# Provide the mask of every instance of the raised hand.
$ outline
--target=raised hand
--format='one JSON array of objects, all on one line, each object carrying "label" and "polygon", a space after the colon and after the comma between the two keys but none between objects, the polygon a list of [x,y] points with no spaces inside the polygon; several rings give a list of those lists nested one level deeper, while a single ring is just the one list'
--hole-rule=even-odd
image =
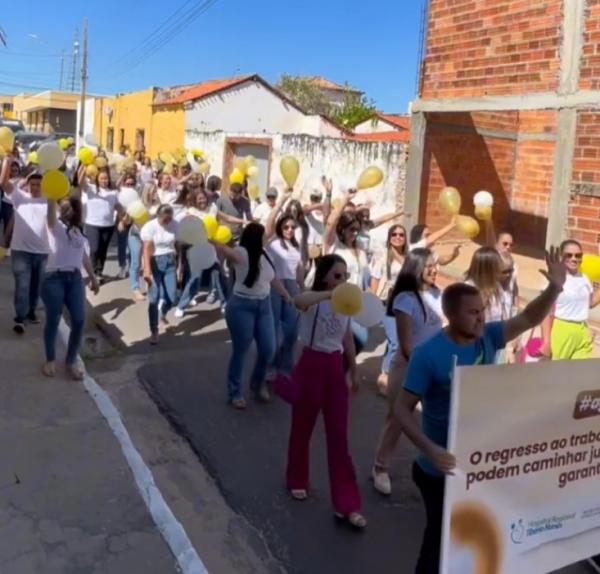
[{"label": "raised hand", "polygon": [[551,247],[549,251],[546,251],[546,260],[547,270],[539,270],[547,278],[548,282],[561,290],[566,280],[566,268],[563,263],[561,257],[559,247]]}]

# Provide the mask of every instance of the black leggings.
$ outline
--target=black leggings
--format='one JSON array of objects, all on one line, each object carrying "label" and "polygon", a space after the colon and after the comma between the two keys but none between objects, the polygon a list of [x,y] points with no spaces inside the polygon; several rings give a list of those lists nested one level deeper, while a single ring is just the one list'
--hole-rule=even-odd
[{"label": "black leggings", "polygon": [[427,521],[415,574],[439,574],[440,551],[444,500],[445,480],[443,476],[435,476],[423,471],[418,464],[414,462],[413,471],[413,480],[420,491],[424,502]]},{"label": "black leggings", "polygon": [[86,234],[90,247],[90,257],[93,268],[96,275],[101,275],[103,271],[110,242],[116,226],[102,227],[86,224],[85,229]]}]

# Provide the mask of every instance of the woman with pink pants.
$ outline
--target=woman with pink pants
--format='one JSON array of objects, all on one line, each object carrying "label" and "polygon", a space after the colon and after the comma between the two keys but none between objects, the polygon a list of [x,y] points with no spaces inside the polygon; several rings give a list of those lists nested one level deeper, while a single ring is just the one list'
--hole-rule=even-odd
[{"label": "woman with pink pants", "polygon": [[318,261],[312,290],[302,293],[295,298],[295,304],[302,313],[300,321],[300,339],[304,347],[300,359],[293,372],[290,384],[297,388],[293,403],[292,422],[288,452],[287,483],[291,496],[297,500],[304,500],[308,497],[310,440],[319,412],[323,413],[326,434],[331,495],[336,518],[357,529],[366,527],[366,520],[360,512],[361,502],[353,463],[348,448],[348,424],[350,389],[357,390],[355,351],[349,317],[334,313],[330,301],[333,289],[347,280],[347,266],[339,255],[326,255]]}]

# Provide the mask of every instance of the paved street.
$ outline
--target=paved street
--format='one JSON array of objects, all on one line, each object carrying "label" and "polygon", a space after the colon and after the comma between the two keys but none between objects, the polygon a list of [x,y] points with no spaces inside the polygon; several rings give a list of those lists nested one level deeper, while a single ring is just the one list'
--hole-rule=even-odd
[{"label": "paved street", "polygon": [[[368,479],[373,447],[386,406],[383,400],[375,396],[373,384],[380,360],[368,352],[362,366],[363,387],[353,401],[351,443],[370,526],[360,535],[335,525],[331,515],[322,428],[318,427],[313,445],[312,496],[308,503],[295,503],[286,494],[283,482],[290,407],[278,401],[266,406],[252,403],[246,413],[234,412],[224,404],[224,373],[228,356],[228,335],[219,311],[200,306],[180,321],[173,320],[159,346],[152,349],[147,342],[146,305],[130,301],[126,281],[108,283],[92,301],[102,334],[90,322],[83,351],[89,371],[114,402],[138,451],[154,475],[157,486],[210,573],[258,573],[319,574],[326,572],[412,574],[424,518],[419,497],[408,476],[413,450],[403,441],[393,466],[395,492],[388,500],[375,495]],[[178,571],[173,555],[157,531],[137,489],[116,440],[83,388],[60,377],[51,382],[38,375],[41,358],[41,325],[28,330],[26,345],[4,329],[0,339],[10,361],[8,384],[2,385],[0,450],[4,460],[0,490],[0,572],[10,574],[48,572],[161,574]],[[0,265],[0,311],[3,325],[9,325],[11,283],[6,262]],[[588,569],[577,565],[562,574],[585,574]],[[370,348],[377,348],[381,335],[376,334]]]}]

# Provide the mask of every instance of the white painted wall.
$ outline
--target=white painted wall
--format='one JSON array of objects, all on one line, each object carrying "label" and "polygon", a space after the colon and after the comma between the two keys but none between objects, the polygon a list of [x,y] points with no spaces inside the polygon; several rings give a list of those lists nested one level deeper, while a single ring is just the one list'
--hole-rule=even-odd
[{"label": "white painted wall", "polygon": [[314,135],[340,135],[339,131],[318,116],[307,116],[266,88],[259,82],[250,81],[223,91],[215,95],[204,98],[192,103],[186,110],[186,130],[197,130],[203,132],[222,131],[252,134],[303,133]]},{"label": "white painted wall", "polygon": [[380,133],[394,131],[401,131],[398,127],[388,123],[382,120],[377,118],[373,118],[365,121],[359,124],[354,128],[354,132],[358,134],[373,133]]},{"label": "white painted wall", "polygon": [[[354,185],[361,171],[371,165],[378,165],[384,172],[385,178],[381,185],[374,189],[361,192],[358,199],[360,203],[373,202],[372,212],[375,216],[394,211],[404,204],[404,199],[406,172],[407,145],[400,143],[386,143],[358,142],[337,138],[320,138],[304,135],[287,135],[277,134],[272,136],[272,154],[268,185],[273,185],[281,189],[285,184],[279,170],[279,162],[284,155],[291,155],[297,158],[301,166],[300,174],[295,190],[307,202],[312,188],[320,188],[321,175],[326,175],[334,180],[334,197],[340,193],[340,188]],[[226,137],[235,138],[247,138],[256,134],[242,133],[204,132],[186,131],[185,148],[200,148],[204,150],[211,167],[210,173],[223,176],[224,147]]]}]

